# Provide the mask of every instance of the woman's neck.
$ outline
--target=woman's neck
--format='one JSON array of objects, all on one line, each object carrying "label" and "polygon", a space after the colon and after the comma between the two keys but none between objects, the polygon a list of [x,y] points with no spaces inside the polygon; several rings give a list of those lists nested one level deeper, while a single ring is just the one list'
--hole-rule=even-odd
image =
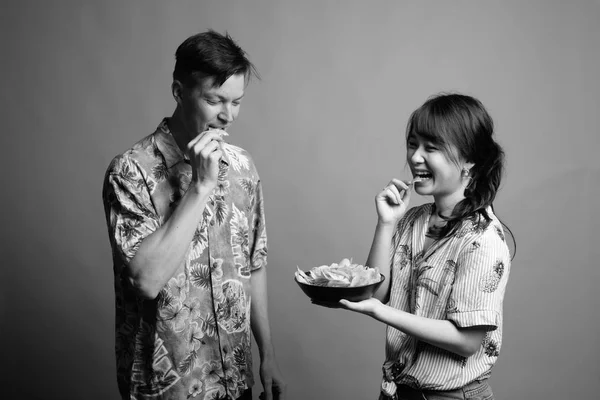
[{"label": "woman's neck", "polygon": [[459,202],[465,198],[463,194],[459,192],[457,192],[449,195],[434,197],[435,207],[435,211],[438,216],[449,218],[450,217],[455,207]]}]

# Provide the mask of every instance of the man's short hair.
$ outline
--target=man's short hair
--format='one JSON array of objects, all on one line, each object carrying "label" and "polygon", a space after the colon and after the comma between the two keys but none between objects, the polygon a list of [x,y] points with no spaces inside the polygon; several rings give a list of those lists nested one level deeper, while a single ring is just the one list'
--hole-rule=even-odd
[{"label": "man's short hair", "polygon": [[246,52],[239,47],[228,33],[222,34],[211,30],[188,37],[177,49],[175,55],[176,61],[172,79],[180,81],[185,87],[192,87],[198,84],[201,78],[213,77],[213,85],[219,88],[231,75],[243,74],[247,81],[253,75],[259,77],[255,67],[246,56]]}]

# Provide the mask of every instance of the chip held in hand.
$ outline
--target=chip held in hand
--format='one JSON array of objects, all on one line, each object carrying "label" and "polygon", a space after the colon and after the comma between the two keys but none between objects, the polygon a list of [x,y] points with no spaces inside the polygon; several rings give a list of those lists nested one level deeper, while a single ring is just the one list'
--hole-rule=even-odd
[{"label": "chip held in hand", "polygon": [[[225,166],[229,166],[229,160],[225,150],[225,145],[224,147],[222,143],[220,147],[223,151],[223,155],[220,160],[221,163],[227,165]],[[213,128],[210,130],[214,130],[218,134],[220,138],[224,141],[225,137],[230,135],[225,131],[225,130],[217,128]]]}]

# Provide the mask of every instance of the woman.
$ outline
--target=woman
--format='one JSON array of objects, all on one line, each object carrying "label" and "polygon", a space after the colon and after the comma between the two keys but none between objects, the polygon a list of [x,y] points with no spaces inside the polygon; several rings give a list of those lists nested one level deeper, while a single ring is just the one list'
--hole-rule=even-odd
[{"label": "woman", "polygon": [[[366,265],[379,268],[386,278],[372,298],[359,302],[340,301],[341,307],[368,315],[388,325],[386,351],[380,399],[492,399],[493,395],[487,380],[500,352],[502,336],[502,306],[511,260],[502,225],[493,212],[492,204],[501,182],[504,153],[493,137],[493,121],[480,101],[458,93],[432,97],[411,115],[407,128],[407,161],[413,176],[413,181],[392,180],[376,197],[378,220],[372,245]],[[407,209],[413,191],[419,194],[432,196],[435,202]]]}]

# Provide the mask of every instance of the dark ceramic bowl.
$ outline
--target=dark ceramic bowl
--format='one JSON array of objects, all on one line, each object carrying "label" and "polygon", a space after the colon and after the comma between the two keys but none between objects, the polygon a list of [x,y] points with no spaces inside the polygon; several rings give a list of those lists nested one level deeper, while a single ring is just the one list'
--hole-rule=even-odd
[{"label": "dark ceramic bowl", "polygon": [[381,281],[363,286],[349,287],[332,287],[311,285],[300,282],[294,278],[296,282],[305,294],[314,301],[325,302],[337,302],[341,299],[344,299],[355,302],[371,298],[374,292],[381,284],[385,280],[385,276],[380,274]]}]

